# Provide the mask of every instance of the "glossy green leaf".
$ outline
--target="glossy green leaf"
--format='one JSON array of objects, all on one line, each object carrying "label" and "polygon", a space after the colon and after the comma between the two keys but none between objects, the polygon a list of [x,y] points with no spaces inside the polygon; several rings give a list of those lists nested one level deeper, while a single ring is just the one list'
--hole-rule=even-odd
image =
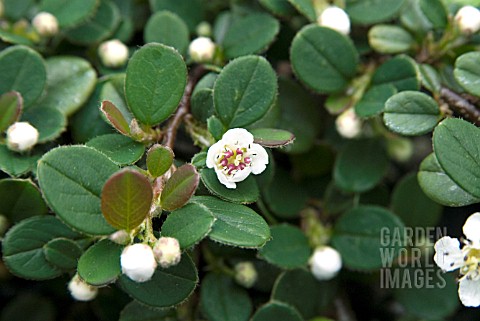
[{"label": "glossy green leaf", "polygon": [[104,184],[111,175],[119,169],[107,156],[91,148],[80,146],[66,146],[54,149],[43,156],[38,165],[38,178],[41,189],[47,202],[56,214],[66,223],[76,229],[88,234],[101,235],[112,233],[114,229],[106,222],[102,214],[100,196]]},{"label": "glossy green leaf", "polygon": [[288,0],[288,2],[310,21],[316,21],[316,12],[314,7],[312,1],[308,0]]},{"label": "glossy green leaf", "polygon": [[319,93],[331,93],[338,92],[344,89],[355,74],[359,59],[358,54],[350,39],[332,29],[311,24],[305,27],[298,32],[293,41],[290,52],[290,57],[292,64],[293,71],[304,84],[311,89]]},{"label": "glossy green leaf", "polygon": [[390,19],[396,16],[399,12],[403,5],[405,1],[403,0],[384,0],[380,1],[376,0],[346,0],[346,11],[353,23],[362,24],[371,24],[385,21]]},{"label": "glossy green leaf", "polygon": [[112,102],[108,101],[103,101],[100,109],[111,125],[120,133],[124,135],[130,135],[130,129],[129,124],[123,115],[120,111]]},{"label": "glossy green leaf", "polygon": [[34,216],[47,214],[48,210],[46,205],[38,188],[30,180],[16,179],[2,179],[0,182],[0,204],[2,204],[0,212],[1,214],[6,216],[13,224],[29,217]]},{"label": "glossy green leaf", "polygon": [[48,263],[44,254],[43,247],[50,241],[56,238],[62,237],[70,239],[74,239],[80,236],[71,230],[59,220],[52,216],[36,216],[22,221],[9,230],[2,241],[3,261],[11,272],[16,275],[28,279],[41,280],[52,279],[62,274],[61,270]]},{"label": "glossy green leaf", "polygon": [[245,56],[231,61],[222,71],[215,82],[214,91],[214,99],[215,109],[220,119],[226,127],[230,128],[243,127],[252,123],[264,116],[273,103],[277,94],[277,86],[276,75],[270,64],[265,58],[257,56]]},{"label": "glossy green leaf", "polygon": [[172,316],[175,314],[173,309],[164,308],[166,309],[158,308],[148,307],[142,304],[137,301],[133,300],[121,311],[119,321],[170,321]]},{"label": "glossy green leaf", "polygon": [[121,273],[120,256],[123,250],[123,246],[112,242],[107,239],[103,239],[91,246],[80,258],[78,262],[78,274],[86,283],[96,286],[102,286],[114,282]]},{"label": "glossy green leaf", "polygon": [[387,61],[377,68],[372,78],[371,83],[373,85],[392,84],[398,91],[411,90],[420,90],[420,75],[415,61],[407,56],[401,55]]},{"label": "glossy green leaf", "polygon": [[294,141],[295,137],[293,134],[285,130],[278,129],[272,128],[258,128],[250,131],[254,137],[254,142],[266,147],[273,148],[286,146]]},{"label": "glossy green leaf", "polygon": [[4,145],[0,145],[0,170],[6,173],[11,176],[16,177],[20,176],[34,169],[37,161],[41,157],[38,155],[34,155],[30,156],[24,155],[11,151]]},{"label": "glossy green leaf", "polygon": [[440,92],[442,84],[441,81],[440,76],[436,69],[430,65],[428,64],[420,64],[418,65],[421,76],[421,79],[422,85],[426,87],[429,91],[438,95]]},{"label": "glossy green leaf", "polygon": [[402,53],[407,51],[411,49],[415,43],[413,38],[408,31],[398,26],[392,25],[376,25],[370,29],[368,33],[368,37],[369,45],[376,51],[380,53],[387,54],[391,54]]},{"label": "glossy green leaf", "polygon": [[127,276],[123,275],[119,278],[119,283],[122,289],[134,299],[148,306],[157,307],[170,307],[179,304],[187,299],[191,294],[195,288],[198,282],[198,277],[196,267],[188,255],[183,255],[179,264],[175,266],[165,269],[158,268],[150,281],[140,283],[130,280]]},{"label": "glossy green leaf", "polygon": [[57,19],[60,27],[70,27],[78,25],[92,16],[93,16],[97,9],[100,4],[100,0],[42,0],[40,3],[40,7],[41,11],[45,11],[50,13],[54,15]]},{"label": "glossy green leaf", "polygon": [[26,111],[22,116],[22,121],[27,121],[38,130],[39,134],[38,143],[44,143],[53,140],[57,138],[66,130],[67,124],[67,118],[62,112],[57,109],[44,106],[36,107],[34,106]]},{"label": "glossy green leaf", "polygon": [[189,31],[188,27],[182,19],[177,15],[169,11],[159,11],[150,17],[144,29],[144,39],[145,43],[156,42],[175,48],[183,55],[185,55],[189,44]]},{"label": "glossy green leaf", "polygon": [[194,32],[198,24],[204,20],[204,4],[199,0],[180,1],[174,0],[150,0],[150,6],[153,12],[161,11],[166,10],[172,12],[176,14],[185,21],[189,28],[190,32]]},{"label": "glossy green leaf", "polygon": [[187,203],[194,193],[199,183],[199,175],[195,167],[190,164],[186,164],[177,169],[166,183],[161,195],[160,201],[162,208],[171,211],[181,207]]},{"label": "glossy green leaf", "polygon": [[420,8],[422,12],[427,18],[431,23],[433,27],[438,29],[445,28],[449,21],[448,12],[443,0],[420,0],[419,5],[420,3]]},{"label": "glossy green leaf", "polygon": [[371,87],[363,96],[361,100],[355,105],[355,112],[358,116],[363,117],[371,117],[379,114],[384,111],[385,102],[398,91],[393,85],[389,84],[379,85]]},{"label": "glossy green leaf", "polygon": [[158,43],[152,43],[144,46],[135,52],[129,62],[127,69],[127,74],[125,82],[125,91],[129,108],[139,121],[147,125],[154,125],[158,124],[169,117],[176,109],[183,95],[186,84],[187,74],[186,66],[180,54],[172,48]]},{"label": "glossy green leaf", "polygon": [[250,321],[276,321],[280,320],[285,321],[302,321],[304,320],[300,314],[296,309],[291,306],[284,303],[278,302],[272,302],[264,305],[259,308],[252,317]]},{"label": "glossy green leaf", "polygon": [[248,321],[253,308],[253,306],[247,291],[235,284],[231,278],[225,275],[219,274],[209,273],[202,281],[200,296],[200,304],[203,314],[211,321]]},{"label": "glossy green leaf", "polygon": [[47,243],[43,248],[45,258],[48,262],[54,266],[63,270],[72,270],[76,268],[78,259],[81,255],[82,251],[78,244],[71,240],[66,238],[55,238]]},{"label": "glossy green leaf", "polygon": [[4,132],[7,128],[18,120],[20,116],[23,109],[23,100],[21,94],[15,91],[11,91],[4,94],[0,96],[0,132]]},{"label": "glossy green leaf", "polygon": [[13,90],[19,92],[22,96],[25,110],[32,105],[43,92],[46,82],[47,76],[45,64],[43,58],[34,50],[24,46],[13,46],[1,51],[0,56],[0,95]]},{"label": "glossy green leaf", "polygon": [[455,61],[455,65],[454,74],[455,78],[462,87],[470,93],[478,96],[480,95],[480,91],[479,87],[480,83],[480,52],[469,52],[462,55]]},{"label": "glossy green leaf", "polygon": [[[370,270],[379,268],[388,263],[388,258],[393,259],[398,256],[399,249],[403,247],[405,240],[404,226],[400,219],[392,213],[384,208],[373,206],[357,206],[342,215],[335,225],[332,240],[333,246],[340,252],[344,265],[351,269],[362,270]],[[397,241],[393,243],[393,236],[396,232]]]},{"label": "glossy green leaf", "polygon": [[146,147],[141,143],[134,141],[129,137],[117,134],[108,134],[104,135],[98,136],[86,143],[86,146],[91,147],[104,154],[114,162],[119,165],[128,165],[136,163],[143,155]]},{"label": "glossy green leaf", "polygon": [[281,268],[286,269],[292,269],[306,266],[311,253],[311,251],[308,239],[300,229],[294,226],[286,224],[271,227],[271,235],[272,239],[263,246],[259,251],[260,256],[268,262]]},{"label": "glossy green leaf", "polygon": [[35,0],[3,0],[4,12],[5,17],[7,17],[13,20],[13,21],[17,21],[25,17],[32,6],[35,2]]},{"label": "glossy green leaf", "polygon": [[205,196],[196,196],[190,201],[204,206],[210,210],[216,219],[212,230],[209,235],[211,239],[217,242],[238,247],[251,248],[257,248],[262,246],[270,239],[270,230],[267,224],[261,216],[251,209],[243,205],[226,202],[213,197]]},{"label": "glossy green leaf", "polygon": [[257,201],[260,195],[259,190],[257,184],[255,180],[251,175],[241,182],[235,184],[238,186],[234,189],[230,189],[225,186],[220,182],[214,169],[212,168],[206,168],[201,171],[201,179],[204,184],[207,188],[213,195],[217,196],[222,199],[235,203],[243,204],[247,204],[252,203]]},{"label": "glossy green leaf", "polygon": [[173,163],[174,155],[173,151],[169,147],[157,144],[151,147],[148,151],[146,160],[148,172],[154,177],[158,177],[162,175],[168,171]]},{"label": "glossy green leaf", "polygon": [[273,14],[277,16],[284,17],[288,17],[292,16],[295,12],[295,8],[290,4],[288,0],[259,0],[259,3],[263,6]]},{"label": "glossy green leaf", "polygon": [[192,158],[191,163],[193,165],[198,169],[205,168],[206,166],[206,164],[207,152],[205,151],[195,154]]},{"label": "glossy green leaf", "polygon": [[208,132],[212,135],[215,140],[221,140],[221,139],[223,135],[226,131],[226,129],[222,122],[219,118],[214,115],[207,119],[207,126]]}]

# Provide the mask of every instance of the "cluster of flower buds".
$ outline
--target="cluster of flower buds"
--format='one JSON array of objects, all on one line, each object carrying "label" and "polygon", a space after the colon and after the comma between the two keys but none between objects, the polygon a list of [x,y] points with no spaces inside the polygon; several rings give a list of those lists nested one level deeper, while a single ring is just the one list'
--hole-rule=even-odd
[{"label": "cluster of flower buds", "polygon": [[56,17],[50,13],[46,12],[40,12],[33,18],[32,23],[33,27],[35,28],[39,35],[46,37],[51,37],[57,34],[59,30],[59,26],[58,21]]},{"label": "cluster of flower buds", "polygon": [[340,255],[337,250],[329,246],[318,246],[315,250],[309,261],[310,267],[311,272],[315,278],[321,281],[325,280],[329,280],[336,276],[342,267],[342,260]]},{"label": "cluster of flower buds", "polygon": [[30,150],[38,141],[39,133],[37,129],[27,122],[16,122],[10,126],[7,130],[7,145],[9,149],[18,152],[22,152]]},{"label": "cluster of flower buds", "polygon": [[106,41],[100,44],[98,50],[98,54],[103,65],[110,68],[118,68],[123,66],[127,62],[129,55],[128,47],[119,40],[117,38],[112,40]]},{"label": "cluster of flower buds", "polygon": [[349,17],[347,13],[342,9],[336,6],[330,6],[322,11],[322,12],[317,19],[319,25],[333,29],[345,35],[349,35],[351,26]]},{"label": "cluster of flower buds", "polygon": [[465,34],[472,34],[478,32],[480,29],[480,10],[472,6],[468,5],[459,9],[455,16],[455,21],[460,31]]}]

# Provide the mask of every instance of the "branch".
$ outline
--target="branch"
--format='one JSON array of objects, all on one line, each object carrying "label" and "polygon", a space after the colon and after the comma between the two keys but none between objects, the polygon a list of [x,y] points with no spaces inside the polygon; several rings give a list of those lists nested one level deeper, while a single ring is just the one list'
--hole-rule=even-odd
[{"label": "branch", "polygon": [[440,91],[440,96],[446,101],[453,111],[457,112],[463,116],[469,121],[478,126],[480,126],[480,111],[475,104],[473,104],[470,100],[466,98],[446,87],[442,87]]}]

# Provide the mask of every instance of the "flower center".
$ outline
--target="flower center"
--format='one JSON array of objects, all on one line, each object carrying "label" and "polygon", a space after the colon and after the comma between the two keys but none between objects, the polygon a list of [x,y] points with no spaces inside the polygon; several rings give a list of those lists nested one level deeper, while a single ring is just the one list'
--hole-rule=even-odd
[{"label": "flower center", "polygon": [[460,270],[461,274],[463,274],[467,279],[472,280],[477,280],[480,276],[480,250],[478,249],[469,249],[466,253],[464,257],[464,262],[462,267]]},{"label": "flower center", "polygon": [[242,170],[251,165],[251,159],[248,155],[246,148],[239,148],[233,149],[226,145],[225,148],[217,157],[217,163],[218,167],[224,171],[228,175],[234,175],[237,171]]}]

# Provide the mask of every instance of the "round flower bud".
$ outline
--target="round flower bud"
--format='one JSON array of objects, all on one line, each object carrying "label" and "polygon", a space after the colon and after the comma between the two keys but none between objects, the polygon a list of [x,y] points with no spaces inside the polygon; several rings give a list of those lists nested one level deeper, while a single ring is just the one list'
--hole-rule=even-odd
[{"label": "round flower bud", "polygon": [[472,6],[464,6],[456,13],[455,18],[457,25],[461,32],[467,34],[471,34],[475,33],[480,30],[480,10]]},{"label": "round flower bud", "polygon": [[109,238],[112,242],[123,245],[129,244],[131,240],[130,235],[124,230],[120,230],[110,235]]},{"label": "round flower bud", "polygon": [[352,108],[350,108],[338,116],[335,122],[338,133],[342,136],[346,138],[354,138],[358,136],[361,132],[362,128],[362,123],[361,121]]},{"label": "round flower bud", "polygon": [[31,125],[27,122],[16,122],[10,126],[7,130],[7,144],[8,148],[14,151],[21,152],[26,151],[32,148],[36,144],[38,140],[39,134],[36,128]]},{"label": "round flower bud", "polygon": [[409,161],[413,155],[414,149],[412,141],[409,139],[401,137],[395,137],[387,140],[387,151],[390,157],[396,161],[402,163]]},{"label": "round flower bud", "polygon": [[235,265],[234,269],[235,273],[235,278],[236,282],[246,288],[251,288],[255,283],[257,279],[258,275],[256,270],[254,264],[248,261],[244,261],[246,262],[241,262]]},{"label": "round flower bud", "polygon": [[98,292],[98,288],[90,285],[85,282],[76,274],[69,283],[68,288],[73,298],[78,301],[88,301],[92,300],[96,297]]},{"label": "round flower bud", "polygon": [[189,53],[192,60],[196,62],[209,62],[213,59],[215,51],[215,44],[210,38],[204,37],[198,37],[191,42],[189,46]]},{"label": "round flower bud", "polygon": [[212,28],[210,24],[208,22],[204,21],[197,25],[196,30],[197,35],[203,37],[210,37],[212,33]]},{"label": "round flower bud", "polygon": [[171,266],[177,265],[180,261],[181,257],[181,251],[179,243],[177,239],[170,237],[161,237],[155,244],[153,248],[153,252],[156,260],[162,268],[167,268]]},{"label": "round flower bud", "polygon": [[319,25],[333,29],[347,36],[350,32],[350,21],[349,17],[346,12],[342,9],[338,7],[334,6],[330,6],[324,10],[318,18],[317,21]]},{"label": "round flower bud", "polygon": [[58,33],[59,29],[58,21],[56,17],[50,13],[46,12],[40,12],[33,18],[32,23],[33,26],[41,36],[50,37],[55,35]]},{"label": "round flower bud", "polygon": [[98,54],[103,65],[110,68],[117,68],[123,66],[127,62],[129,55],[128,47],[119,40],[115,39],[101,43],[98,49]]},{"label": "round flower bud", "polygon": [[122,273],[126,274],[131,280],[138,282],[145,282],[151,279],[157,267],[157,263],[153,254],[151,247],[145,244],[138,243],[125,247],[121,255],[120,262],[121,260]]},{"label": "round flower bud", "polygon": [[309,261],[310,265],[310,269],[315,278],[319,280],[329,280],[336,276],[340,270],[342,266],[342,260],[340,254],[334,248],[327,246],[321,246],[316,248],[314,252]]}]

